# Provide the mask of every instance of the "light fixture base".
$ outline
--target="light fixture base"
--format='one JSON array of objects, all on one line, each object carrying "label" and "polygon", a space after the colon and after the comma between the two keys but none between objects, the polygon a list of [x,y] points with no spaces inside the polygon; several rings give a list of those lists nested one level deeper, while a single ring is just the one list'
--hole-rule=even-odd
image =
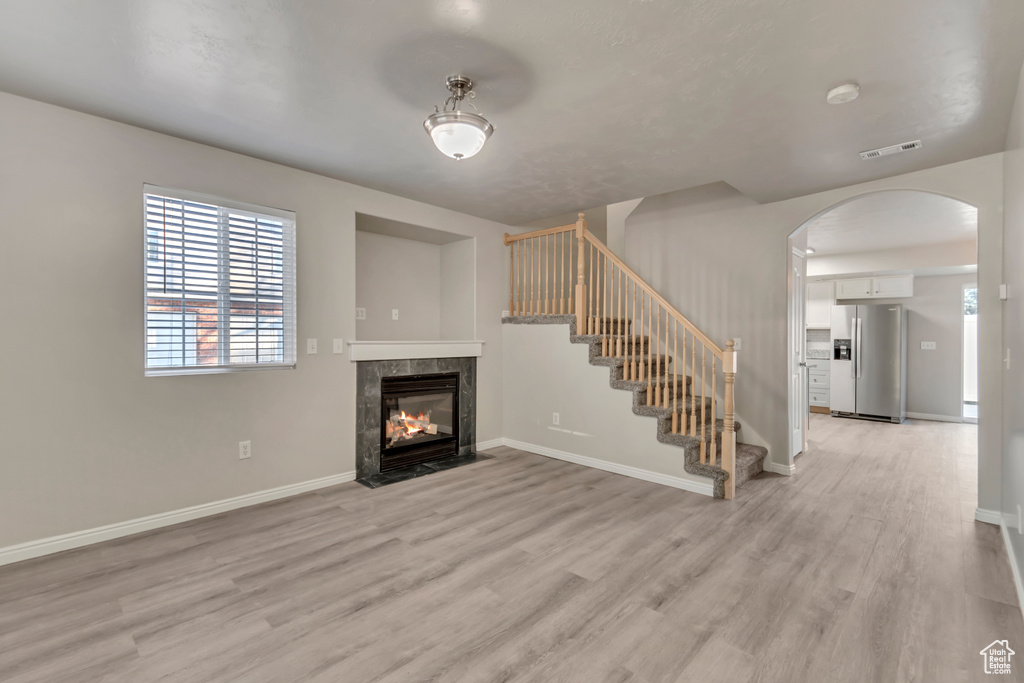
[{"label": "light fixture base", "polygon": [[446,85],[449,90],[456,98],[460,100],[473,89],[473,81],[467,77],[459,75],[455,75],[446,77]]}]

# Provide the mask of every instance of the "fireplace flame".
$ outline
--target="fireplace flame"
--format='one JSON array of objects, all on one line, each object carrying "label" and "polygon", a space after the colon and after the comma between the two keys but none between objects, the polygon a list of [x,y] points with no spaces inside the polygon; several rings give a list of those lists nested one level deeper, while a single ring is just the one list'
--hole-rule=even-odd
[{"label": "fireplace flame", "polygon": [[396,413],[392,413],[386,426],[386,433],[389,448],[398,442],[414,438],[420,434],[437,435],[437,425],[431,422],[429,412],[416,415],[408,414],[403,410]]}]

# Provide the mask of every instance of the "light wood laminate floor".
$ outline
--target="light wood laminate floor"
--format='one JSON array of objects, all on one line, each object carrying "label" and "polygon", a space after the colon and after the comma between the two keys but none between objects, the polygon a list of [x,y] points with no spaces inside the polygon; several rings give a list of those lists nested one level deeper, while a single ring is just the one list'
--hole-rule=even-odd
[{"label": "light wood laminate floor", "polygon": [[901,426],[816,417],[812,419],[811,452],[799,457],[796,477],[764,475],[747,483],[730,503],[505,448],[496,449],[492,460],[371,491],[355,483],[0,569],[0,681],[581,681],[780,681],[985,681],[979,650],[995,639],[1008,639],[1024,660],[1024,630],[999,529],[973,521],[976,484],[976,426],[911,421]]}]

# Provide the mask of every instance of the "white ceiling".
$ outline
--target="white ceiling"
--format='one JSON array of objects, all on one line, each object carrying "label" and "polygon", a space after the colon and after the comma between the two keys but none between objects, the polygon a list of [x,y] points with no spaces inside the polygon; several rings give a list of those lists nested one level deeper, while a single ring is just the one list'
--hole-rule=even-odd
[{"label": "white ceiling", "polygon": [[894,190],[859,197],[819,216],[807,224],[807,246],[813,248],[815,257],[894,249],[952,242],[962,242],[978,239],[978,210],[969,204],[937,195],[909,190]]},{"label": "white ceiling", "polygon": [[929,193],[913,191],[886,191],[867,195],[857,198],[821,215],[808,224],[808,246],[815,250],[815,257],[838,254],[880,251],[931,244],[975,240],[977,236],[977,208],[957,200]]},{"label": "white ceiling", "polygon": [[[1024,2],[1009,0],[521,0],[347,0],[225,2],[221,0],[4,0],[0,30],[0,89],[309,170],[415,199],[513,224],[587,207],[722,181],[760,201],[771,201],[1002,151],[1024,47]],[[455,163],[434,150],[420,123],[444,97],[443,77],[459,71],[479,82],[477,104],[496,126],[495,135],[477,158]],[[923,150],[865,162],[856,155],[861,150],[922,138]],[[860,82],[862,98],[846,106],[826,105],[825,90],[849,80]]]}]

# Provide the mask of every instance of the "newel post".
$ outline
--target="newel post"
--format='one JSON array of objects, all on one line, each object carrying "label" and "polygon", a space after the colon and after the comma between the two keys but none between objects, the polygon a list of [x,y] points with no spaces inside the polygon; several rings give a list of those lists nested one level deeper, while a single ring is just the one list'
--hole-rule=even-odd
[{"label": "newel post", "polygon": [[503,241],[506,246],[511,246],[510,251],[510,278],[509,303],[508,316],[516,316],[515,305],[515,262],[514,257],[515,249],[511,242],[509,233],[504,233]]},{"label": "newel post", "polygon": [[577,253],[575,297],[576,334],[587,334],[587,317],[588,313],[586,309],[587,299],[587,294],[585,282],[585,242],[586,222],[584,213],[580,211],[576,225]]},{"label": "newel post", "polygon": [[724,427],[722,437],[722,468],[729,473],[729,477],[725,482],[724,499],[733,499],[735,494],[735,468],[736,446],[734,397],[734,383],[737,366],[737,354],[734,340],[730,339],[726,343],[723,360],[724,383]]}]

